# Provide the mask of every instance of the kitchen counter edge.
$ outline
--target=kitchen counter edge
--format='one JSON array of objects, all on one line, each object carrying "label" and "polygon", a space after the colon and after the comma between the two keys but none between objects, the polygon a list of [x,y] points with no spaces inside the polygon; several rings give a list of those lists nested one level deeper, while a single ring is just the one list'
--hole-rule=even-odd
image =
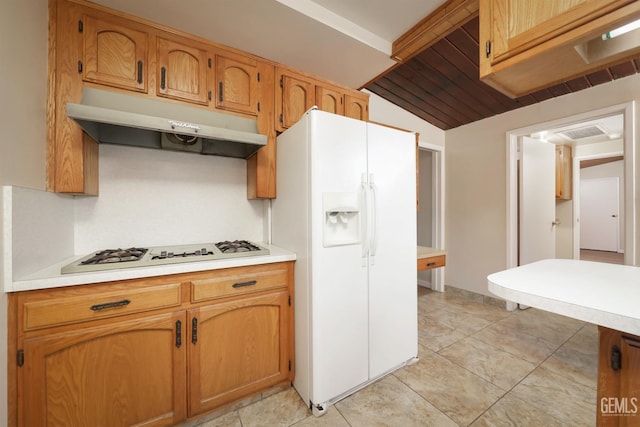
[{"label": "kitchen counter edge", "polygon": [[128,268],[71,274],[61,274],[60,269],[64,266],[83,256],[77,256],[68,258],[39,271],[9,283],[5,284],[5,292],[15,292],[99,283],[115,281],[177,274],[246,266],[291,261],[296,261],[296,254],[273,245],[263,244],[270,251],[270,255],[232,258],[218,260],[189,262],[154,266]]},{"label": "kitchen counter edge", "polygon": [[640,268],[636,267],[576,260],[549,259],[529,264],[492,274],[487,277],[489,291],[495,295],[510,301],[635,335],[640,335],[640,314],[635,307],[640,295]]}]

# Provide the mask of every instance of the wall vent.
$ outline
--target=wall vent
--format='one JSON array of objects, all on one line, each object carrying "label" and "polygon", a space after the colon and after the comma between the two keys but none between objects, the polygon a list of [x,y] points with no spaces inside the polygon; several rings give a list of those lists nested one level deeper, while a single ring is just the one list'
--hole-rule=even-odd
[{"label": "wall vent", "polygon": [[572,140],[576,140],[590,137],[606,135],[607,133],[600,126],[590,125],[589,126],[562,131],[561,134]]}]

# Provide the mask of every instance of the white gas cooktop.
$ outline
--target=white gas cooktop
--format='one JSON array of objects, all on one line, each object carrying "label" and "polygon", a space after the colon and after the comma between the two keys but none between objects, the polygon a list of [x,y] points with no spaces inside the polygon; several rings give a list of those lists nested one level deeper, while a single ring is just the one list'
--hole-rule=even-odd
[{"label": "white gas cooktop", "polygon": [[214,243],[207,243],[143,248],[139,247],[110,249],[100,250],[75,261],[61,268],[61,274],[77,273],[161,265],[187,262],[208,261],[228,258],[269,255],[269,249],[245,240],[237,240]]}]

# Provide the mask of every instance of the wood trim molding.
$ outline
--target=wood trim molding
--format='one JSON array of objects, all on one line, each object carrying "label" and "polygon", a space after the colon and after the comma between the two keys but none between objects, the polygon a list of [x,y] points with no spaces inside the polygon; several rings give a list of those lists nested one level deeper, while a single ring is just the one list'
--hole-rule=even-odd
[{"label": "wood trim molding", "polygon": [[439,7],[433,12],[422,20],[408,31],[393,42],[392,49],[391,58],[401,63],[406,61],[418,54],[477,16],[479,8],[479,0],[449,0]]}]

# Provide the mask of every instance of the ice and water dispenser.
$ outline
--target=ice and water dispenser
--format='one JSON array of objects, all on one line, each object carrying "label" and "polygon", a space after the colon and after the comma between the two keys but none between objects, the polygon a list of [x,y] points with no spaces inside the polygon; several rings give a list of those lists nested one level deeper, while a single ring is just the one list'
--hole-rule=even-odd
[{"label": "ice and water dispenser", "polygon": [[327,247],[354,244],[360,244],[360,221],[359,194],[355,192],[353,193],[337,192],[335,193],[323,193],[323,211],[324,215],[323,234],[323,246]]}]

